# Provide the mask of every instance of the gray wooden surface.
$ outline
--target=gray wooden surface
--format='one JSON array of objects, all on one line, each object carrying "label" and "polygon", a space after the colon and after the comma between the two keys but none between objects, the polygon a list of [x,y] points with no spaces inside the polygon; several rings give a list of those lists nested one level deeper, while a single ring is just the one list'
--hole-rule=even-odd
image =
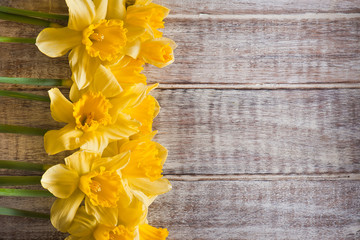
[{"label": "gray wooden surface", "polygon": [[[164,172],[173,183],[173,190],[157,199],[150,208],[149,222],[158,227],[167,227],[170,232],[169,239],[204,239],[251,239],[360,240],[360,1],[270,0],[232,0],[226,1],[214,0],[184,1],[153,0],[172,9],[166,24],[165,36],[172,38],[178,43],[175,63],[163,69],[145,67],[149,82],[161,82],[160,87],[154,93],[163,108],[153,126],[160,131],[156,139],[170,150]],[[67,78],[70,74],[66,57],[51,59],[41,54],[34,45],[0,43],[0,76],[18,77]],[[47,128],[56,128],[62,126],[51,119],[48,104],[1,97],[0,112],[0,123]],[[0,134],[0,158],[34,162],[59,163],[68,153],[46,156],[41,137],[6,134]],[[0,221],[0,239],[63,239],[65,235],[54,230],[49,221],[1,216]],[[0,0],[0,5],[65,14],[67,10],[63,0]],[[0,205],[44,212],[48,212],[53,199],[4,198],[0,199]],[[42,28],[0,21],[0,36],[34,37]],[[0,88],[46,95],[47,88],[2,84]],[[25,174],[20,171],[12,172],[2,170],[2,174]]]}]

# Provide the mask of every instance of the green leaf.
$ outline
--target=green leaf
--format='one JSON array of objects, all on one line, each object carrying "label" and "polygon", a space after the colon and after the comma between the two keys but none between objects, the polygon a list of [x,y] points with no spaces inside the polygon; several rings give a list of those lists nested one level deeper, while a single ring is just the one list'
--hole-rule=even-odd
[{"label": "green leaf", "polygon": [[26,197],[53,197],[53,196],[49,191],[43,190],[36,190],[18,189],[12,189],[0,188],[0,196],[7,196]]},{"label": "green leaf", "polygon": [[38,128],[33,128],[29,127],[17,126],[10,125],[0,124],[0,133],[14,133],[18,134],[35,135],[42,136],[49,130]]},{"label": "green leaf", "polygon": [[0,176],[0,186],[9,186],[28,185],[36,185],[40,184],[41,178],[41,176]]},{"label": "green leaf", "polygon": [[30,211],[23,210],[10,208],[2,207],[0,207],[0,215],[14,216],[29,217],[40,218],[44,218],[48,219],[51,217],[47,214]]},{"label": "green leaf", "polygon": [[0,160],[0,168],[5,169],[18,169],[23,170],[38,171],[43,172],[47,170],[51,165],[34,163],[15,161],[4,160]]}]

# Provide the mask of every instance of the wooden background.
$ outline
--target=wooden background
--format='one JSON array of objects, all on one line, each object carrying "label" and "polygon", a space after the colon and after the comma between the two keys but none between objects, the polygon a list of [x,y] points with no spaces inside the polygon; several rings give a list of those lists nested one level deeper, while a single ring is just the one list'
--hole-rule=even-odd
[{"label": "wooden background", "polygon": [[[158,227],[169,227],[169,240],[198,239],[263,239],[360,240],[360,0],[227,0],[159,0],[155,2],[173,9],[166,22],[165,35],[178,43],[175,63],[163,69],[148,66],[145,72],[150,82],[160,82],[160,88],[154,92],[162,107],[154,127],[159,130],[157,140],[169,149],[169,156],[164,171],[173,184],[173,190],[157,199],[150,208],[149,222]],[[51,59],[41,54],[34,45],[2,43],[0,47],[0,76],[47,78],[67,78],[70,74],[66,57]],[[7,98],[1,98],[0,110],[1,114],[0,123],[35,127],[56,128],[61,126],[52,120],[47,103]],[[0,158],[34,162],[59,163],[66,153],[48,157],[43,149],[42,138],[0,133]],[[1,216],[0,221],[0,239],[63,239],[65,235],[54,230],[49,221]],[[1,5],[57,13],[66,13],[67,9],[63,0],[1,0]],[[3,206],[48,212],[53,199],[3,198],[0,202]],[[43,28],[0,21],[0,36],[35,37]],[[46,95],[47,87],[29,87],[1,84],[0,88],[23,91]],[[19,172],[1,171],[5,174],[24,174]]]}]

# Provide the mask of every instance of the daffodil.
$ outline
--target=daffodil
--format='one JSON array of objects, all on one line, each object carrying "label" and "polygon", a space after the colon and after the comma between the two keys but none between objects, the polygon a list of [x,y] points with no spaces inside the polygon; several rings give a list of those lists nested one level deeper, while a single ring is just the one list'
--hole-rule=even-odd
[{"label": "daffodil", "polygon": [[[158,143],[151,140],[156,133],[155,131],[153,134],[146,135],[134,140],[124,140],[111,143],[103,152],[103,157],[109,157],[126,152],[130,152],[130,159],[128,164],[121,171],[125,190],[127,194],[129,203],[135,198],[140,199],[148,207],[158,195],[165,193],[171,190],[171,185],[167,179],[162,178],[162,169],[167,157],[167,149]],[[124,204],[126,205],[126,199],[123,197]]]},{"label": "daffodil", "polygon": [[[69,61],[73,76],[72,77],[79,89],[83,89],[89,85],[93,79],[94,74],[99,65],[104,65],[109,66],[116,63],[126,56],[136,59],[140,59],[160,67],[170,64],[173,60],[172,52],[175,46],[168,40],[163,40],[153,43],[147,40],[161,36],[161,34],[157,29],[163,27],[163,18],[167,16],[168,10],[161,6],[154,4],[149,1],[139,1],[130,7],[128,1],[116,0],[66,0],[69,10],[69,21],[67,27],[57,28],[46,28],[39,34],[36,40],[36,44],[41,52],[51,57],[58,57],[64,55],[71,50],[69,57]],[[149,56],[149,51],[143,48],[157,46],[152,52],[156,52],[155,57]],[[129,12],[125,7],[128,6]]]},{"label": "daffodil", "polygon": [[117,81],[107,68],[100,66],[95,73],[94,81],[85,90],[79,91],[72,88],[70,96],[71,102],[65,98],[57,88],[52,89],[48,92],[51,100],[50,106],[52,116],[56,121],[67,123],[64,127],[59,130],[51,130],[46,133],[44,137],[44,144],[46,152],[51,155],[66,150],[71,150],[79,148],[90,151],[101,152],[107,146],[109,142],[121,139],[126,138],[138,132],[141,123],[133,118],[125,112],[141,103],[151,89],[156,86],[147,86],[140,83],[134,85],[126,91],[123,92]]},{"label": "daffodil", "polygon": [[107,158],[101,158],[100,154],[83,151],[79,151],[64,159],[66,164],[58,164],[48,169],[43,175],[41,181],[42,186],[58,198],[54,203],[51,209],[51,223],[60,231],[65,232],[68,230],[80,205],[84,200],[86,212],[94,217],[96,221],[109,226],[115,226],[118,221],[118,205],[120,199],[126,197],[123,185],[120,171],[128,164],[130,153],[127,152]]},{"label": "daffodil", "polygon": [[[146,223],[146,219],[138,215],[141,207],[141,203],[136,206],[126,209],[119,210],[119,223],[115,226],[110,226],[98,223],[94,217],[86,213],[85,208],[79,208],[79,209],[68,231],[71,235],[65,239],[67,240],[110,240],[114,239],[131,240],[165,240],[168,235],[168,229],[156,228]],[[130,219],[128,218],[136,220],[130,220],[123,221],[120,219]],[[136,216],[135,218],[131,218],[131,216]]]},{"label": "daffodil", "polygon": [[131,136],[131,139],[134,139],[144,135],[148,135],[152,133],[152,128],[153,120],[158,114],[160,110],[160,108],[159,104],[156,99],[152,96],[151,95],[147,95],[147,97],[137,106],[133,108],[128,108],[124,110],[124,112],[129,114],[132,118],[137,120],[137,121],[141,122],[141,126],[139,128],[139,132],[136,134]]},{"label": "daffodil", "polygon": [[144,61],[143,61],[139,59],[134,59],[130,57],[126,56],[118,63],[110,67],[111,72],[113,73],[121,87],[124,89],[127,89],[135,84],[140,83],[146,84],[146,77],[144,74],[140,74],[143,69]]}]

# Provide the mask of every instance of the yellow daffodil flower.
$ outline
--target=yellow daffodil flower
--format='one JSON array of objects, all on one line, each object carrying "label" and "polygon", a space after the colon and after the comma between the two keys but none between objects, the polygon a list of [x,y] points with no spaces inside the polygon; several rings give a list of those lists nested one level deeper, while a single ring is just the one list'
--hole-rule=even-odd
[{"label": "yellow daffodil flower", "polygon": [[[129,7],[131,12],[127,16],[126,5],[126,1],[110,0],[65,0],[69,10],[69,21],[67,27],[59,28],[46,28],[39,34],[36,40],[36,44],[40,51],[51,57],[58,57],[64,55],[71,50],[69,57],[69,63],[73,74],[72,78],[79,89],[83,89],[89,85],[93,79],[94,74],[99,65],[112,65],[116,63],[124,57],[129,56],[135,59],[139,58],[151,64],[155,64],[162,67],[171,63],[173,60],[172,52],[175,46],[174,44],[170,44],[160,41],[156,44],[152,43],[141,43],[151,37],[157,37],[161,35],[156,29],[163,27],[163,18],[167,16],[168,10],[161,6],[144,1]],[[155,57],[148,56],[150,50],[144,48],[155,46],[155,49],[151,52],[156,52]],[[142,23],[143,19],[147,21]],[[161,51],[159,54],[155,51]]]},{"label": "yellow daffodil flower", "polygon": [[107,68],[100,66],[95,74],[94,81],[84,90],[78,91],[76,87],[72,89],[70,96],[71,102],[65,98],[57,88],[52,89],[48,92],[51,100],[50,108],[52,116],[56,121],[68,124],[59,130],[51,130],[46,133],[44,137],[44,144],[46,152],[51,155],[66,150],[71,150],[79,148],[90,151],[98,152],[102,152],[109,142],[121,139],[126,138],[138,132],[141,124],[139,121],[132,119],[130,115],[124,112],[140,104],[152,88],[157,85],[148,87],[140,83],[134,85],[126,91],[123,92],[117,81]]},{"label": "yellow daffodil flower", "polygon": [[162,178],[162,168],[166,160],[168,150],[158,143],[151,140],[156,133],[156,132],[149,135],[133,140],[124,140],[111,143],[109,145],[103,152],[103,157],[110,157],[122,153],[130,151],[131,154],[129,162],[126,167],[121,170],[121,172],[124,184],[124,188],[127,193],[128,199],[123,199],[125,206],[127,200],[129,204],[134,198],[140,199],[148,207],[158,195],[165,193],[171,190],[171,185],[167,179]]},{"label": "yellow daffodil flower", "polygon": [[134,59],[130,57],[126,56],[118,63],[110,67],[111,72],[113,73],[121,87],[124,89],[127,89],[137,83],[141,83],[146,84],[146,77],[144,74],[140,74],[143,69],[144,61],[143,61],[139,59]]},{"label": "yellow daffodil flower", "polygon": [[140,27],[146,29],[146,35],[141,37],[158,38],[162,37],[162,33],[156,29],[164,28],[164,23],[163,19],[166,18],[169,13],[169,9],[160,5],[152,3],[146,4],[142,4],[136,3],[128,7],[126,15],[125,20],[128,25],[133,26]]},{"label": "yellow daffodil flower", "polygon": [[139,58],[143,60],[144,62],[149,63],[157,67],[161,68],[166,66],[174,62],[173,49],[177,48],[176,47],[176,43],[172,40],[167,38],[159,38],[157,39],[149,39],[141,43],[141,46],[139,54]]},{"label": "yellow daffodil flower", "polygon": [[[79,209],[69,230],[70,236],[65,239],[68,240],[110,240],[114,239],[131,240],[165,240],[168,235],[168,229],[156,228],[147,224],[145,219],[141,217],[139,218],[133,218],[137,220],[131,222],[127,221],[123,222],[119,217],[119,223],[115,226],[110,226],[102,224],[97,223],[95,218],[91,215],[87,214],[84,208],[79,208]],[[127,219],[132,216],[138,216],[138,208],[130,208],[128,209],[122,209],[123,211],[119,210],[119,216],[121,215],[123,219]],[[141,204],[138,206],[136,206],[141,208]]]},{"label": "yellow daffodil flower", "polygon": [[58,164],[49,168],[43,175],[41,181],[42,186],[58,198],[54,203],[51,209],[51,221],[54,227],[63,232],[66,232],[70,226],[77,211],[84,198],[86,212],[95,217],[96,221],[109,226],[115,226],[118,221],[118,208],[121,207],[118,203],[121,198],[126,198],[120,171],[123,168],[128,164],[130,153],[127,152],[107,158],[101,158],[100,154],[83,151],[79,151],[64,159],[66,164]]},{"label": "yellow daffodil flower", "polygon": [[159,104],[156,99],[152,96],[151,95],[147,95],[147,97],[137,106],[133,108],[128,108],[124,110],[124,112],[129,114],[133,119],[135,119],[141,123],[141,125],[139,128],[139,132],[136,134],[131,136],[131,139],[135,139],[141,136],[150,134],[153,132],[152,129],[153,120],[158,114],[160,110],[160,108]]}]

